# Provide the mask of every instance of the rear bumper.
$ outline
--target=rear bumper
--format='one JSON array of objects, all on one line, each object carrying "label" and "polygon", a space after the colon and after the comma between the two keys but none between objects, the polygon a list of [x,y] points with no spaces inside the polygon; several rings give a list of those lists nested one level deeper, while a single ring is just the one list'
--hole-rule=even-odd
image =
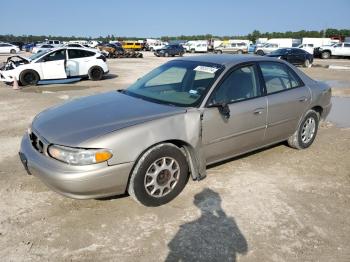
[{"label": "rear bumper", "polygon": [[23,138],[21,143],[20,154],[21,160],[29,173],[37,177],[51,189],[63,195],[77,199],[83,199],[98,198],[121,194],[125,194],[129,176],[133,164],[132,162],[109,166],[106,162],[101,164],[82,166],[72,166],[53,159],[46,155],[37,151],[32,145],[27,132]]},{"label": "rear bumper", "polygon": [[331,101],[327,106],[323,107],[323,111],[321,117],[324,121],[325,120],[329,114],[331,110],[332,106],[332,105]]}]

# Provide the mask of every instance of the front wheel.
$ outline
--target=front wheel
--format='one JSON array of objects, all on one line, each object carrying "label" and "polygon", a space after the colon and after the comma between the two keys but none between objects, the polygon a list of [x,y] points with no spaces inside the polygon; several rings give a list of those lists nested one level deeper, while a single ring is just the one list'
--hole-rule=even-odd
[{"label": "front wheel", "polygon": [[164,52],[164,56],[167,57],[169,56],[169,53],[166,52],[165,54]]},{"label": "front wheel", "polygon": [[299,126],[297,131],[290,137],[289,136],[288,142],[289,146],[290,146],[297,149],[304,149],[309,147],[313,142],[317,134],[319,121],[319,116],[317,112],[313,110],[309,110],[301,122]]},{"label": "front wheel", "polygon": [[38,81],[39,83],[40,78],[37,72],[36,72],[32,70],[26,70],[22,72],[19,77],[19,80],[22,86],[37,85]]},{"label": "front wheel", "polygon": [[15,49],[11,49],[10,52],[11,54],[15,54],[16,52],[16,50]]},{"label": "front wheel", "polygon": [[260,50],[258,50],[257,53],[257,55],[263,56],[264,55],[264,51]]},{"label": "front wheel", "polygon": [[237,53],[238,54],[243,54],[243,51],[242,50],[238,50]]},{"label": "front wheel", "polygon": [[309,59],[306,59],[304,62],[304,67],[307,68],[311,67],[311,64]]},{"label": "front wheel", "polygon": [[159,206],[167,203],[174,199],[183,189],[188,181],[189,173],[189,169],[185,155],[179,148],[172,144],[160,144],[148,150],[138,161],[131,176],[128,188],[128,193],[138,202],[146,206]]},{"label": "front wheel", "polygon": [[321,58],[324,59],[329,59],[331,57],[331,53],[327,51],[323,52],[322,51]]}]

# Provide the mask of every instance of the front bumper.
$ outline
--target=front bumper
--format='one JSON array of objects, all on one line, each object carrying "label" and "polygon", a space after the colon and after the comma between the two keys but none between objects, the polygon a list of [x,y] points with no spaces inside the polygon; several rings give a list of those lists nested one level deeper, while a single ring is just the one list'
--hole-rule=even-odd
[{"label": "front bumper", "polygon": [[72,198],[81,199],[99,198],[104,197],[121,194],[125,194],[129,176],[133,163],[132,162],[109,166],[106,162],[94,165],[78,166],[69,165],[53,159],[46,155],[37,151],[32,145],[28,134],[26,133],[23,138],[21,143],[20,154],[21,160],[29,174],[36,176],[44,183],[53,190],[61,194]]},{"label": "front bumper", "polygon": [[13,76],[12,76],[6,71],[0,71],[0,81],[3,82],[13,82],[14,80],[13,81]]}]

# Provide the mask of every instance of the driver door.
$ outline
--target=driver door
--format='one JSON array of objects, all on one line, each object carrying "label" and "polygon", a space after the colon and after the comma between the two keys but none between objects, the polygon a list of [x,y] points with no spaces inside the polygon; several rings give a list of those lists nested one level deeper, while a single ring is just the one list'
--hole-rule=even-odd
[{"label": "driver door", "polygon": [[41,68],[43,77],[42,81],[44,79],[60,79],[67,78],[65,67],[66,59],[66,51],[65,49],[61,49],[56,51],[55,51],[48,54],[41,59],[39,61]]},{"label": "driver door", "polygon": [[[225,78],[214,91],[209,99],[208,106],[204,109],[202,126],[202,140],[204,147],[204,153],[208,164],[213,163],[256,148],[262,146],[264,142],[264,136],[266,128],[267,106],[267,101],[260,86],[256,66],[255,64],[242,66],[227,74]],[[223,113],[223,108],[218,104],[226,104],[229,110],[229,115]]]}]

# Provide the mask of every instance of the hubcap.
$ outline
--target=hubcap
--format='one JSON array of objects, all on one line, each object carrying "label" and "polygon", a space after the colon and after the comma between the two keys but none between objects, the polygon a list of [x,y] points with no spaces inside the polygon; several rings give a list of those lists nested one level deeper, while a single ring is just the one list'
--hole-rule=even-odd
[{"label": "hubcap", "polygon": [[302,130],[301,135],[302,142],[306,144],[310,142],[314,136],[316,127],[315,119],[311,117],[309,117],[304,123]]},{"label": "hubcap", "polygon": [[149,167],[146,173],[144,180],[144,184],[146,191],[150,196],[155,197],[162,197],[170,193],[175,187],[178,182],[180,171],[179,165],[177,161],[170,157],[163,157],[153,162]]}]

